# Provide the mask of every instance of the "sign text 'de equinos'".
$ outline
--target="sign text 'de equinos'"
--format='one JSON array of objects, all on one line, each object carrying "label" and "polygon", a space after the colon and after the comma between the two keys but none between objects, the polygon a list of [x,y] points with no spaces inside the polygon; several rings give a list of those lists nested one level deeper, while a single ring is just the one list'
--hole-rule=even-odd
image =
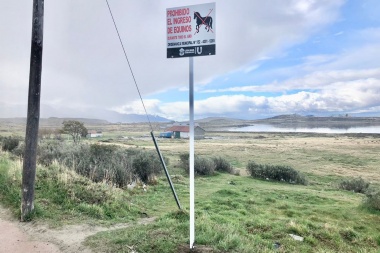
[{"label": "sign text 'de equinos'", "polygon": [[216,29],[215,22],[215,3],[207,3],[207,4],[170,8],[166,10],[167,38],[167,58],[173,58],[212,55],[215,55],[215,47],[216,49],[215,36]]}]

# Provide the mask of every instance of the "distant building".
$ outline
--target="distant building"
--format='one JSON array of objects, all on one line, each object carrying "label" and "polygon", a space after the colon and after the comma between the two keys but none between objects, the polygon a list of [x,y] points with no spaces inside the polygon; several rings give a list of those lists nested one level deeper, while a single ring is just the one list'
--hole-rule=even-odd
[{"label": "distant building", "polygon": [[103,135],[102,131],[90,130],[89,129],[87,136],[89,138],[93,138],[102,137]]},{"label": "distant building", "polygon": [[[189,125],[175,125],[171,127],[166,129],[165,132],[160,134],[160,138],[161,136],[161,134],[166,135],[168,136],[171,132],[171,138],[184,138],[186,139],[190,137]],[[194,131],[194,138],[197,139],[203,139],[205,135],[205,130],[199,126],[195,126]],[[166,137],[166,138],[170,138],[170,137]]]},{"label": "distant building", "polygon": [[161,132],[159,137],[162,138],[172,138],[172,135],[173,133],[169,131],[167,132]]}]

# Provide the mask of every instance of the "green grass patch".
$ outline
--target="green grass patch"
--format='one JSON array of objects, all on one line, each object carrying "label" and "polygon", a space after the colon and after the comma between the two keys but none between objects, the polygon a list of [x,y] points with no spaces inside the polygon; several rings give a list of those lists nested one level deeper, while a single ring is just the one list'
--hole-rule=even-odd
[{"label": "green grass patch", "polygon": [[[222,173],[217,173],[210,177],[197,177],[195,183],[196,197],[195,201],[196,213],[196,237],[195,246],[207,252],[345,252],[379,252],[380,248],[379,226],[380,222],[380,211],[366,208],[362,205],[365,195],[340,190],[328,182],[338,182],[335,178],[327,180],[322,184],[314,184],[310,186],[281,183]],[[178,211],[174,200],[165,178],[159,178],[156,185],[149,186],[146,192],[139,188],[129,191],[120,189],[106,183],[96,183],[56,163],[52,163],[49,167],[37,166],[36,193],[34,219],[43,219],[53,225],[62,225],[62,221],[72,223],[88,222],[95,223],[124,223],[133,221],[130,227],[112,231],[102,232],[88,238],[85,243],[95,252],[186,252],[189,242],[189,195],[188,178],[180,175],[173,176],[173,181],[184,211]],[[20,205],[21,161],[11,160],[6,153],[0,153],[0,200],[17,214]],[[156,216],[156,220],[145,224],[138,224],[139,219]],[[296,241],[288,234],[294,234],[304,238],[303,242]],[[319,180],[316,175],[313,180]]]},{"label": "green grass patch", "polygon": [[[121,189],[102,182],[96,183],[89,179],[71,170],[54,162],[49,166],[37,166],[36,180],[35,185],[35,210],[32,217],[39,219],[44,219],[56,225],[61,221],[75,223],[90,219],[101,222],[112,223],[131,221],[135,220],[141,217],[142,215],[155,216],[165,213],[169,210],[175,209],[176,205],[172,198],[170,190],[164,178],[158,181],[156,185],[147,187],[150,194],[146,194],[142,187],[138,187],[131,191]],[[12,161],[9,157],[8,153],[0,153],[0,201],[12,209],[16,217],[20,215],[21,191],[21,177],[22,163],[19,161]],[[177,194],[181,195],[185,187],[178,186],[179,190]]]},{"label": "green grass patch", "polygon": [[[196,179],[196,238],[195,245],[209,250],[204,252],[272,252],[280,245],[281,252],[364,252],[377,252],[380,248],[378,244],[378,229],[377,225],[380,220],[380,216],[360,207],[362,199],[360,195],[354,195],[349,192],[342,192],[338,190],[322,191],[299,185],[292,185],[255,180],[247,177],[238,177],[226,174],[219,174],[213,177],[201,178]],[[89,238],[86,243],[99,252],[127,252],[127,245],[138,252],[182,252],[178,247],[189,244],[189,224],[187,211],[180,212],[174,210],[162,216],[153,223],[142,226],[136,226],[112,232],[103,232]],[[297,242],[288,235],[295,234],[304,237],[304,242]],[[237,183],[233,185],[228,184],[232,180]]]}]

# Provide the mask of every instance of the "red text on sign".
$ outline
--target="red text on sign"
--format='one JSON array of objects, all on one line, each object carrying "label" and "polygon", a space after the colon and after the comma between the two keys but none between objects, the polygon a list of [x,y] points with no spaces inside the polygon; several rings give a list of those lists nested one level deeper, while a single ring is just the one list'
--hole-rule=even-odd
[{"label": "red text on sign", "polygon": [[187,17],[183,17],[173,18],[174,24],[178,24],[191,23],[191,17],[189,16],[185,16]]},{"label": "red text on sign", "polygon": [[190,9],[188,8],[183,8],[185,9],[168,10],[167,13],[167,17],[183,16],[188,15],[189,15],[190,11]]},{"label": "red text on sign", "polygon": [[174,33],[180,33],[191,32],[192,30],[192,29],[191,25],[186,25],[188,26],[180,26],[174,27]]}]

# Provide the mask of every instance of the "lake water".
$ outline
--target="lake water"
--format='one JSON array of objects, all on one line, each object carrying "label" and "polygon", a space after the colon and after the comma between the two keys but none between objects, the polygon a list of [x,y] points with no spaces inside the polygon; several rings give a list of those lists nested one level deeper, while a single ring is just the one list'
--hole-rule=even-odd
[{"label": "lake water", "polygon": [[356,133],[376,133],[376,134],[380,133],[380,126],[357,127],[345,128],[329,128],[321,127],[317,128],[287,127],[289,128],[283,127],[277,127],[272,125],[258,124],[256,125],[243,127],[233,128],[229,129],[229,131],[235,132],[287,132],[294,133],[292,132],[307,133],[331,133],[335,134]]}]

